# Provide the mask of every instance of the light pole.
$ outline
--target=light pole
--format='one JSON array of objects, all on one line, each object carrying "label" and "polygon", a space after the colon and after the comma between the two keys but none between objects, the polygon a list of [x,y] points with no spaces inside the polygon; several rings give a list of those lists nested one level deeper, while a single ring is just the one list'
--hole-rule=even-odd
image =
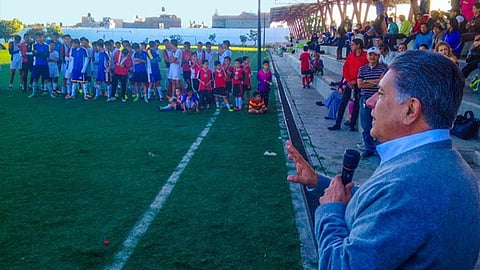
[{"label": "light pole", "polygon": [[262,59],[261,58],[261,0],[258,0],[258,17],[257,36],[257,40],[258,44],[257,51],[257,70],[260,70],[261,66]]}]

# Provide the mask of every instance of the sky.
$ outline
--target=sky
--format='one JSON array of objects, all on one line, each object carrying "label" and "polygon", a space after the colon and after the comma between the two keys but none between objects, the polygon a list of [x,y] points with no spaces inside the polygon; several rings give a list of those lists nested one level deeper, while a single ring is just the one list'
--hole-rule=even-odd
[{"label": "sky", "polygon": [[[166,14],[174,14],[181,18],[182,22],[182,27],[187,27],[190,20],[199,23],[203,21],[206,25],[211,26],[211,18],[217,9],[219,15],[238,15],[243,11],[257,13],[258,9],[258,0],[207,0],[203,1],[191,0],[155,0],[129,1],[119,0],[115,1],[83,0],[76,1],[54,0],[46,0],[42,1],[43,4],[35,4],[27,8],[22,8],[22,5],[31,4],[27,2],[17,2],[13,0],[0,0],[0,20],[10,20],[16,18],[25,24],[42,23],[62,23],[66,26],[70,26],[80,22],[82,16],[86,16],[90,12],[92,16],[96,21],[100,21],[104,17],[109,17],[126,21],[133,21],[134,16],[145,17],[151,17],[160,15],[162,7],[165,7]],[[271,7],[278,7],[287,4],[291,4],[305,2],[310,2],[307,0],[261,0],[261,6],[262,12],[269,12]],[[79,1],[82,5],[69,6]],[[128,4],[122,4],[126,2],[131,2]]]}]

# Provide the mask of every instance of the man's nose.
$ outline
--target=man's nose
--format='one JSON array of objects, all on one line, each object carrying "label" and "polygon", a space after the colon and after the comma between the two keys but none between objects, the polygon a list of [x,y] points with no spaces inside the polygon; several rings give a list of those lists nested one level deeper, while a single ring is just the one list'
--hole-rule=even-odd
[{"label": "man's nose", "polygon": [[376,103],[378,99],[378,93],[375,93],[374,95],[367,99],[366,104],[366,106],[372,109],[375,108]]}]

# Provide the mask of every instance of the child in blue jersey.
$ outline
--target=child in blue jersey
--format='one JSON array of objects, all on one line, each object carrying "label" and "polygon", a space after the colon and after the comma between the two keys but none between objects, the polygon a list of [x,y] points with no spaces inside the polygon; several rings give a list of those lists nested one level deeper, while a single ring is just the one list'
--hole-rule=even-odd
[{"label": "child in blue jersey", "polygon": [[161,84],[162,77],[161,75],[159,63],[161,62],[161,59],[158,48],[158,44],[154,41],[149,41],[149,48],[147,51],[147,64],[148,84],[149,82],[148,89],[148,100],[150,100],[155,92],[156,91],[158,95],[159,100],[163,102],[163,96]]},{"label": "child in blue jersey", "polygon": [[135,90],[136,96],[133,101],[136,102],[139,98],[139,88],[142,84],[143,90],[145,103],[149,102],[148,98],[147,87],[148,78],[147,77],[147,59],[148,57],[146,52],[142,49],[138,43],[133,43],[132,47],[134,51],[133,56],[133,81],[135,86]]},{"label": "child in blue jersey", "polygon": [[[111,75],[110,71],[111,71],[112,60],[108,52],[105,51],[104,46],[104,42],[100,40],[96,42],[96,51],[98,55],[98,61],[96,79],[96,93],[94,99],[98,99],[102,94],[101,88],[104,83],[110,98],[111,92]],[[108,99],[107,97],[107,101],[113,101]]]},{"label": "child in blue jersey", "polygon": [[89,59],[87,50],[83,47],[80,46],[80,42],[78,39],[74,39],[72,42],[71,61],[70,59],[71,69],[71,74],[72,88],[71,92],[65,97],[66,99],[75,98],[77,87],[81,84],[83,89],[84,99],[88,100],[87,82],[86,73],[88,66]]},{"label": "child in blue jersey", "polygon": [[[29,98],[33,97],[37,95],[38,84],[38,80],[41,76],[49,86],[50,78],[48,64],[49,51],[49,47],[44,42],[44,37],[42,33],[36,33],[36,42],[33,46],[32,55],[33,53],[33,64],[32,77],[33,81],[32,90],[33,90],[32,94],[28,96]],[[51,97],[53,98],[55,97],[52,92],[51,86],[48,90]]]},{"label": "child in blue jersey", "polygon": [[[187,90],[187,93],[183,94],[181,98],[181,102],[183,110],[183,112],[186,112],[188,110],[199,112],[199,97],[191,88]],[[207,60],[203,60],[206,61],[208,64],[208,61]]]}]

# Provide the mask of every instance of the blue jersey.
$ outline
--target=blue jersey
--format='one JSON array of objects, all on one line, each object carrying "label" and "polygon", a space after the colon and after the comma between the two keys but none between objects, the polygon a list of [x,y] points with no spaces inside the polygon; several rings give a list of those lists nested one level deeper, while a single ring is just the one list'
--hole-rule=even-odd
[{"label": "blue jersey", "polygon": [[108,72],[109,65],[111,61],[111,59],[108,53],[104,51],[102,52],[98,52],[98,73],[103,73]]},{"label": "blue jersey", "polygon": [[[140,52],[134,52],[133,57],[134,62],[133,71],[136,72],[146,73],[147,71],[147,53],[144,51]],[[137,61],[138,59],[143,60],[145,60],[145,63],[137,63]]]},{"label": "blue jersey", "polygon": [[86,71],[88,64],[89,60],[88,59],[88,53],[86,49],[82,47],[78,47],[80,48],[73,48],[71,54],[72,59],[73,57],[73,63],[72,70],[73,72],[77,71],[81,71],[81,73],[86,73]]},{"label": "blue jersey", "polygon": [[147,54],[149,61],[147,62],[149,66],[147,67],[150,74],[151,73],[160,73],[160,69],[159,64],[161,61],[161,59],[157,51],[155,51],[151,49],[150,48],[147,52]]},{"label": "blue jersey", "polygon": [[36,42],[33,46],[33,57],[34,55],[33,61],[33,65],[36,66],[48,66],[48,58],[50,54],[49,50],[49,46],[44,43],[40,44]]}]

